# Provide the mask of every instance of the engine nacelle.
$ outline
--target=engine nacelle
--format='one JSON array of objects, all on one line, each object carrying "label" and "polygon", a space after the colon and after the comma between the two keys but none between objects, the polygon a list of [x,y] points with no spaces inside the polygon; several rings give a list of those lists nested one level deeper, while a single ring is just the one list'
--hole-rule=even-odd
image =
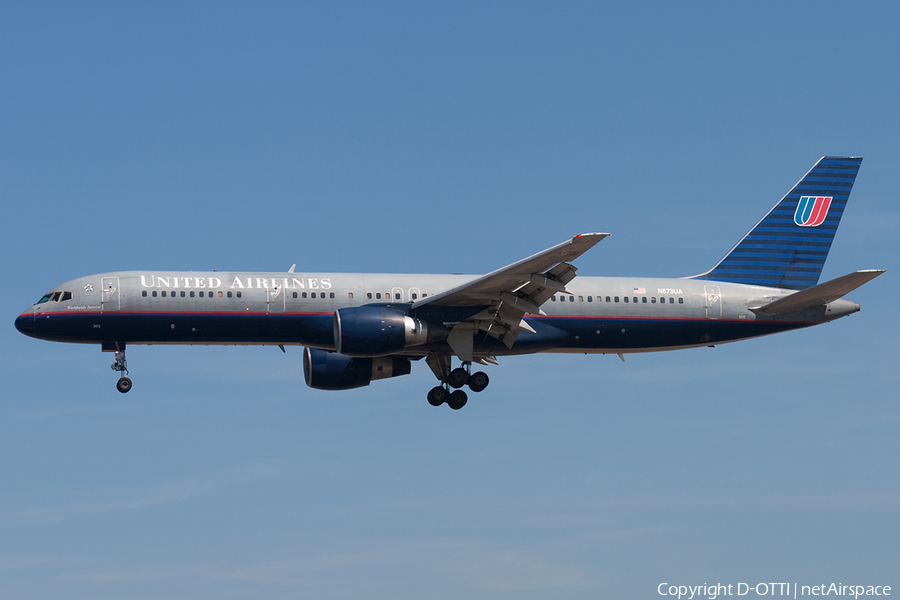
[{"label": "engine nacelle", "polygon": [[448,334],[447,328],[410,317],[397,310],[374,306],[357,307],[340,309],[334,313],[334,336],[336,351],[341,354],[358,357],[372,357],[390,354],[407,347],[420,345],[446,338]]},{"label": "engine nacelle", "polygon": [[305,348],[303,362],[304,374],[307,385],[315,389],[332,390],[344,390],[367,386],[373,380],[410,374],[412,365],[409,360],[397,357],[357,358],[312,348]]}]

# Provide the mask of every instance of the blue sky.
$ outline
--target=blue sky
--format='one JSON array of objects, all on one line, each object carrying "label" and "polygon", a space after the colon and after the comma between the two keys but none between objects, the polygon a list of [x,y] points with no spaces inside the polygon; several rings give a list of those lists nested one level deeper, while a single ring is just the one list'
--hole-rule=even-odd
[{"label": "blue sky", "polygon": [[[900,491],[896,305],[900,216],[895,185],[900,141],[900,10],[894,4],[570,3],[561,6],[533,3],[159,3],[9,4],[0,20],[0,237],[5,275],[0,370],[0,589],[15,598],[655,598],[657,585],[778,581],[898,586]],[[824,154],[866,157],[822,279],[869,267],[890,272],[850,295],[863,311],[826,326],[710,349],[627,357],[549,355],[504,359],[489,370],[492,386],[458,413],[426,405],[433,376],[420,364],[411,375],[340,394],[310,390],[303,383],[300,349],[129,347],[134,390],[125,397],[115,391],[110,356],[97,348],[39,342],[16,333],[13,318],[53,286],[83,274],[132,269],[331,271],[487,272],[588,230],[614,234],[577,261],[582,275],[685,276],[711,267]]]}]

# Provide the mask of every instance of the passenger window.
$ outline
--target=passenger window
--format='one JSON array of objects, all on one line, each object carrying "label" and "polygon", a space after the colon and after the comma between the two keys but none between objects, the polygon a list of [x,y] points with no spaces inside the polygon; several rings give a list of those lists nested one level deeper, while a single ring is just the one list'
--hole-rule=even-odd
[{"label": "passenger window", "polygon": [[376,299],[381,299],[381,293],[376,293]]},{"label": "passenger window", "polygon": [[302,292],[301,295],[302,298],[307,298],[307,292]]},{"label": "passenger window", "polygon": [[395,293],[395,299],[400,301],[401,297],[400,293]]},{"label": "passenger window", "polygon": [[224,293],[221,291],[218,292],[218,297],[221,298],[225,297],[224,296]]},{"label": "passenger window", "polygon": [[[679,304],[683,304],[683,298],[681,297],[679,297],[678,302]],[[672,301],[672,299],[670,299],[670,304]]]},{"label": "passenger window", "polygon": [[647,297],[645,296],[644,295],[641,299],[642,303],[647,303]]},{"label": "passenger window", "polygon": [[231,291],[228,291],[227,293],[227,297],[230,298],[232,298],[233,295]]},{"label": "passenger window", "polygon": [[588,296],[587,299],[588,302],[592,302],[593,301],[592,296]]},{"label": "passenger window", "polygon": [[144,297],[148,297],[146,296],[148,295],[146,290],[143,290],[142,292],[142,296]]},{"label": "passenger window", "polygon": [[293,291],[292,296],[294,299],[298,298],[298,293]]},{"label": "passenger window", "polygon": [[236,294],[237,298],[241,298],[242,297],[242,293],[241,291],[237,291]]},{"label": "passenger window", "polygon": [[656,297],[651,297],[651,303],[656,303]]},{"label": "passenger window", "polygon": [[[330,297],[331,299],[335,298],[335,296],[334,292],[332,292],[330,293]],[[350,294],[351,299],[352,298],[352,294]]]},{"label": "passenger window", "polygon": [[186,295],[185,291],[181,291],[180,293],[180,297],[182,297],[182,298],[186,296]]},{"label": "passenger window", "polygon": [[556,296],[551,296],[551,301],[556,301]]},{"label": "passenger window", "polygon": [[612,299],[608,296],[607,295],[605,300],[608,304],[611,300]]},{"label": "passenger window", "polygon": [[624,302],[627,303],[629,302],[629,297],[624,297]]},{"label": "passenger window", "polygon": [[367,298],[368,299],[372,299],[372,294],[373,293],[369,292],[366,294]]},{"label": "passenger window", "polygon": [[205,295],[204,291],[199,291],[199,297],[201,298],[205,297]]},{"label": "passenger window", "polygon": [[423,298],[427,297],[428,294],[427,293],[423,293],[422,296]]},{"label": "passenger window", "polygon": [[317,296],[316,292],[311,292],[310,296],[312,297],[310,298],[316,298]]},{"label": "passenger window", "polygon": [[[615,303],[618,303],[619,302],[619,298],[617,295],[614,299]],[[627,297],[626,300],[627,302]]]},{"label": "passenger window", "polygon": [[354,297],[354,296],[353,292],[349,292],[348,295],[348,299],[353,299]]},{"label": "passenger window", "polygon": [[167,293],[166,291],[162,291],[161,294],[162,297],[167,297]]},{"label": "passenger window", "polygon": [[419,294],[413,293],[411,295],[412,300],[416,300]]},{"label": "passenger window", "polygon": [[578,300],[579,302],[583,302],[584,301],[584,297],[582,296],[578,296]]},{"label": "passenger window", "polygon": [[190,291],[189,294],[190,297],[193,298],[195,297],[195,293],[194,291]]},{"label": "passenger window", "polygon": [[64,291],[61,298],[61,301],[66,301],[72,299],[72,293],[68,291]]},{"label": "passenger window", "polygon": [[560,296],[560,302],[564,302],[566,298],[564,297],[566,296]]},{"label": "passenger window", "polygon": [[153,291],[152,292],[152,297],[157,297],[157,291],[155,290]]}]

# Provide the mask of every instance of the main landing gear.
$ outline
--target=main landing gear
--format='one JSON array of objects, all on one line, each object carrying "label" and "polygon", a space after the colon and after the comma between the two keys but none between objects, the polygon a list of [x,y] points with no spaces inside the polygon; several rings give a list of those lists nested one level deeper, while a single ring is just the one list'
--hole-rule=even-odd
[{"label": "main landing gear", "polygon": [[[458,410],[467,404],[468,396],[461,388],[467,384],[470,390],[477,393],[482,391],[489,385],[489,376],[482,371],[471,373],[471,362],[464,362],[462,367],[449,370],[449,359],[445,370],[449,371],[443,378],[442,384],[431,389],[427,396],[429,404],[436,407],[446,402],[451,409]],[[451,393],[450,388],[455,388]]]},{"label": "main landing gear", "polygon": [[122,393],[126,393],[131,390],[133,385],[131,379],[127,376],[128,372],[124,348],[121,350],[116,349],[115,352],[115,362],[111,365],[111,369],[120,373],[120,377],[116,385],[117,390]]}]

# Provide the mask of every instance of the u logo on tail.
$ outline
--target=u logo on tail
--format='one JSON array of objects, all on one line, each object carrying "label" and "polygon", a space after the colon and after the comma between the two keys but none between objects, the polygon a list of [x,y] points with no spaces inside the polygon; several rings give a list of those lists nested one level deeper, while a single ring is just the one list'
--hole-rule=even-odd
[{"label": "u logo on tail", "polygon": [[795,212],[794,219],[795,224],[802,227],[816,227],[823,224],[832,201],[832,197],[828,196],[802,196],[799,201]]}]

